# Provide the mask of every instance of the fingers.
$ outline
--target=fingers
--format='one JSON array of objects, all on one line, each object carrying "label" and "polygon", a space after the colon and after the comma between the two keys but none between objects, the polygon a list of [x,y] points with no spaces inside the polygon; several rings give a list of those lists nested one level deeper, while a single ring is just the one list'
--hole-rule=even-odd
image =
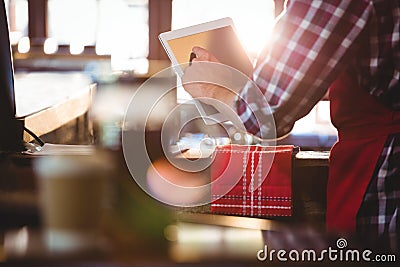
[{"label": "fingers", "polygon": [[192,48],[192,51],[196,54],[196,58],[192,60],[195,61],[203,61],[220,62],[215,58],[216,57],[212,54],[207,50],[201,47],[196,46]]},{"label": "fingers", "polygon": [[197,59],[199,59],[208,60],[210,56],[210,53],[206,49],[199,47],[195,46],[195,48],[194,46],[192,50],[196,55]]}]

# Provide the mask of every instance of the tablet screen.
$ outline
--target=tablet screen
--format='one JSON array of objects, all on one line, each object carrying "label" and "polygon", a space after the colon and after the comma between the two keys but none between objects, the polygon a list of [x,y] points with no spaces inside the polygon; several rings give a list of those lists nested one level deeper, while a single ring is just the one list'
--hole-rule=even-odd
[{"label": "tablet screen", "polygon": [[251,73],[252,67],[248,57],[241,45],[232,27],[230,26],[227,26],[202,32],[195,34],[173,39],[167,41],[178,63],[181,64],[189,62],[190,54],[194,46],[199,46],[204,48],[211,52],[221,63],[231,66],[248,75]]},{"label": "tablet screen", "polygon": [[183,75],[182,65],[189,62],[190,55],[193,47],[198,46],[206,49],[212,53],[221,63],[228,65],[240,71],[248,76],[251,75],[253,67],[251,62],[235,31],[232,19],[228,18],[218,19],[220,20],[211,21],[206,23],[195,25],[185,28],[162,33],[159,37],[169,57],[174,65],[179,65],[177,71],[179,76]]}]

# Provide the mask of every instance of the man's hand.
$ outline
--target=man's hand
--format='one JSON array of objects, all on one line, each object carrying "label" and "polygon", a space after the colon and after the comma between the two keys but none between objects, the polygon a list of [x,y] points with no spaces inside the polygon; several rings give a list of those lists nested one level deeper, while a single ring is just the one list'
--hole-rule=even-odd
[{"label": "man's hand", "polygon": [[208,102],[203,98],[211,98],[220,101],[233,108],[234,99],[236,94],[229,85],[232,80],[232,73],[228,67],[219,63],[218,59],[208,51],[200,47],[193,47],[192,52],[196,54],[196,58],[194,58],[191,65],[186,68],[182,80],[184,89],[194,98],[200,98],[201,101]]}]

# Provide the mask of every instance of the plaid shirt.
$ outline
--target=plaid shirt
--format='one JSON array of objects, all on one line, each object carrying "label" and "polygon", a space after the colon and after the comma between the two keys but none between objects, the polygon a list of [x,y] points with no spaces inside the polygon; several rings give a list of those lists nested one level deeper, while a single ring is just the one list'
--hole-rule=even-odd
[{"label": "plaid shirt", "polygon": [[[250,83],[240,92],[240,97],[236,104],[238,114],[249,132],[265,138],[273,137],[272,126],[267,124],[272,114],[274,118],[278,137],[288,133],[296,120],[306,115],[323,96],[336,78],[346,69],[356,76],[359,86],[378,99],[386,106],[396,111],[400,111],[400,32],[400,0],[291,0],[286,11],[276,23],[271,43],[260,56],[254,71],[254,82],[259,88]],[[400,132],[388,136],[372,175],[364,179],[371,179],[357,215],[357,231],[363,240],[379,249],[400,253]]]},{"label": "plaid shirt", "polygon": [[343,70],[351,67],[357,75],[360,86],[379,99],[389,107],[400,110],[400,87],[399,83],[400,71],[399,32],[400,0],[326,0],[322,1],[298,0],[291,0],[285,12],[276,23],[270,45],[263,52],[260,56],[254,71],[254,82],[259,88],[269,104],[270,108],[252,86],[247,86],[241,91],[239,99],[236,104],[238,114],[249,132],[264,137],[270,125],[264,125],[257,114],[265,115],[271,112],[275,119],[278,137],[290,131],[295,121],[307,114],[324,95],[331,84]]},{"label": "plaid shirt", "polygon": [[374,173],[357,215],[357,232],[361,235],[368,246],[378,248],[384,251],[393,251],[400,255],[400,176],[400,134],[391,134],[387,139],[381,154],[375,167]]}]

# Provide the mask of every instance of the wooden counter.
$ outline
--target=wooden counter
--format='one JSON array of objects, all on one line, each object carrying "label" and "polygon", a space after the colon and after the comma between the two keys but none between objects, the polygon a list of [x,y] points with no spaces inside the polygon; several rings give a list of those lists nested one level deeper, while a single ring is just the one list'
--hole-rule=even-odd
[{"label": "wooden counter", "polygon": [[[294,169],[293,186],[294,212],[293,217],[288,220],[282,220],[211,214],[203,209],[191,210],[173,209],[160,204],[142,191],[132,179],[123,161],[123,155],[118,152],[114,152],[113,157],[118,158],[120,163],[113,177],[117,183],[118,192],[116,202],[110,211],[115,216],[124,223],[124,228],[117,228],[119,235],[114,236],[117,247],[114,251],[118,256],[112,255],[111,259],[126,259],[133,262],[149,263],[156,259],[163,263],[167,262],[206,261],[214,260],[219,262],[216,266],[232,266],[236,260],[254,262],[256,252],[263,247],[263,235],[277,233],[276,237],[267,236],[269,242],[275,240],[295,239],[294,244],[309,245],[314,245],[313,241],[321,243],[319,230],[323,228],[325,184],[327,175],[327,152],[300,152],[294,161]],[[24,161],[13,158],[0,158],[0,165],[10,176],[6,179],[0,179],[0,217],[9,219],[0,221],[1,226],[5,229],[20,227],[29,238],[30,248],[18,255],[18,260],[31,264],[33,259],[48,259],[46,254],[38,254],[37,248],[43,241],[38,231],[41,227],[39,213],[36,200],[37,194],[35,187],[31,165],[31,158]],[[158,250],[154,247],[166,241],[161,233],[155,240],[154,231],[162,233],[165,229],[176,230],[183,236],[197,236],[189,243],[173,241]],[[160,229],[156,222],[153,231],[146,240],[146,233],[137,221],[150,225],[155,221],[161,221],[167,214],[171,214],[174,220],[169,227]],[[202,235],[211,231],[214,235],[224,237],[220,241],[213,243],[205,237],[199,238],[198,233]],[[209,246],[215,246],[212,252],[208,251]],[[224,265],[222,261],[227,261],[232,264]],[[161,254],[154,255],[154,251]],[[66,260],[62,257],[59,261]],[[231,250],[236,246],[237,250]],[[241,237],[234,239],[230,237]]]},{"label": "wooden counter", "polygon": [[[24,121],[24,126],[36,134],[36,135],[41,136],[50,132],[85,114],[89,109],[92,103],[92,99],[95,88],[95,84],[91,83],[90,78],[82,73],[48,73],[20,73],[15,75],[16,117]],[[34,140],[31,136],[24,132],[24,141],[28,142]]]}]

